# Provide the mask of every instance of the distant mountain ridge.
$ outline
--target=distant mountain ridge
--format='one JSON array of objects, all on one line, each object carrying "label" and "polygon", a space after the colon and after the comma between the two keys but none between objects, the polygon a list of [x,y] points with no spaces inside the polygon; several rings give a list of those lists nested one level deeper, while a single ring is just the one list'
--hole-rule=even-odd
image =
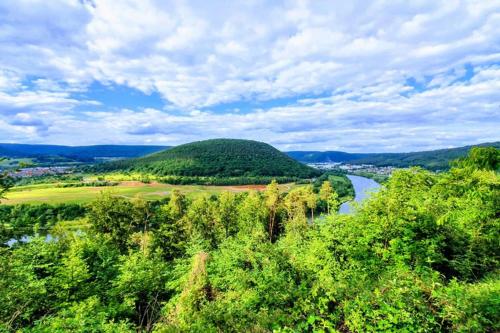
[{"label": "distant mountain ridge", "polygon": [[295,159],[304,163],[317,163],[338,162],[356,164],[369,164],[377,166],[392,166],[399,167],[420,166],[431,170],[444,169],[448,169],[450,161],[465,156],[472,147],[479,146],[491,146],[500,149],[500,141],[461,147],[418,152],[400,153],[348,153],[336,151],[291,151],[286,153]]},{"label": "distant mountain ridge", "polygon": [[84,160],[107,157],[114,158],[131,158],[145,155],[169,148],[169,146],[128,145],[103,145],[81,146],[48,145],[26,144],[20,144],[0,143],[0,157],[23,158],[46,156],[57,156]]},{"label": "distant mountain ridge", "polygon": [[356,160],[362,158],[368,157],[374,154],[364,153],[350,153],[339,151],[290,151],[285,153],[295,159],[302,162],[312,163],[335,162],[346,162]]},{"label": "distant mountain ridge", "polygon": [[172,175],[177,176],[206,176],[229,177],[252,177],[267,176],[308,178],[318,176],[320,172],[297,161],[268,144],[258,141],[234,139],[212,139],[189,143],[142,157],[105,163],[95,166],[96,170],[105,171],[111,171],[115,170],[144,172],[164,176]]}]

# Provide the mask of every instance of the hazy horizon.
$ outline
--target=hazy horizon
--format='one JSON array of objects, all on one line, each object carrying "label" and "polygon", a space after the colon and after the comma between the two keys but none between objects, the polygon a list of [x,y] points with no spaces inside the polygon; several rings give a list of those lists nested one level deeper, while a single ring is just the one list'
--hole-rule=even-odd
[{"label": "hazy horizon", "polygon": [[351,3],[328,1],[227,2],[221,1],[145,1],[137,2],[56,0],[52,1],[1,1],[0,9],[0,142],[70,145],[128,144],[171,146],[210,138],[227,137],[264,141],[283,151],[301,150],[363,152],[411,152],[456,147],[500,140],[500,1],[409,2],[361,1]]},{"label": "hazy horizon", "polygon": [[[466,146],[472,146],[476,144],[464,144],[466,145],[456,146],[442,147],[430,149],[423,150],[401,151],[393,151],[389,152],[381,151],[350,151],[339,149],[326,149],[304,150],[279,150],[287,152],[296,151],[314,151],[321,152],[334,151],[350,153],[356,153],[360,154],[367,153],[365,154],[374,153],[407,153],[424,151],[431,150],[438,150],[443,149],[458,148]],[[108,143],[104,144],[82,145],[73,145],[53,144],[56,146],[67,146],[71,147],[92,146],[156,146],[173,147],[178,145],[170,145],[144,144],[119,144]],[[54,145],[52,144],[25,143],[11,142],[0,142],[0,144],[16,144],[39,145]],[[498,141],[490,141],[488,142],[482,142],[478,144],[494,143]],[[195,141],[180,143],[179,145],[190,143]],[[223,138],[226,139],[236,139],[234,138]],[[219,138],[211,138],[214,139],[221,139]]]}]

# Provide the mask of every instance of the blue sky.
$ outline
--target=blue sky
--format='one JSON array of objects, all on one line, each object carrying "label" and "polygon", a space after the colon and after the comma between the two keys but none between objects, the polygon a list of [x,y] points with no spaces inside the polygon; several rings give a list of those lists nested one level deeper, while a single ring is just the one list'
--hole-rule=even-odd
[{"label": "blue sky", "polygon": [[412,151],[450,147],[500,140],[500,0],[440,1],[257,1],[161,1],[63,0],[43,1],[5,0],[0,4],[0,142],[41,143],[77,145],[94,144],[152,144],[173,145],[210,138],[223,137],[253,139],[267,142],[283,150],[341,150],[355,152],[374,152]]}]

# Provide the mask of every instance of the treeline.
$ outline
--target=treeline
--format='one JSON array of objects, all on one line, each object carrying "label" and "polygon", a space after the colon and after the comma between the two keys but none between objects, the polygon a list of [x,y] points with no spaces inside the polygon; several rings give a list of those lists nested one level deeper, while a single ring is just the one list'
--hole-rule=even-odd
[{"label": "treeline", "polygon": [[73,220],[84,217],[86,213],[86,206],[78,204],[59,204],[55,205],[43,204],[38,205],[22,204],[16,205],[0,205],[0,244],[3,244],[10,239],[17,238],[28,235],[32,235],[36,232],[48,230],[56,224],[62,221]]},{"label": "treeline", "polygon": [[388,180],[388,178],[391,176],[387,174],[380,174],[372,172],[364,171],[357,171],[359,170],[352,172],[353,175],[357,175],[363,177],[371,179],[381,184]]},{"label": "treeline", "polygon": [[54,186],[60,188],[77,187],[99,187],[116,186],[120,183],[116,182],[106,181],[90,181],[88,182],[67,183],[59,183]]},{"label": "treeline", "polygon": [[342,202],[348,199],[354,198],[355,194],[353,186],[350,180],[346,177],[346,173],[344,171],[336,170],[334,171],[328,171],[324,173],[313,182],[314,190],[317,194],[319,192],[322,185],[325,181],[329,181],[331,185],[335,190],[339,197],[343,199]]},{"label": "treeline", "polygon": [[[316,195],[312,186],[300,187],[281,195],[276,183],[271,183],[265,191],[202,197],[191,200],[175,191],[165,203],[151,203],[106,195],[90,205],[88,214],[91,230],[84,235],[58,231],[55,242],[47,242],[42,238],[0,249],[0,328],[6,331],[41,332],[73,331],[78,332],[317,332],[495,332],[499,330],[500,256],[498,237],[500,230],[499,212],[500,202],[499,176],[496,172],[500,156],[497,150],[477,149],[447,173],[435,174],[419,169],[396,171],[383,187],[351,215],[334,213],[339,203],[329,181],[324,182]],[[315,208],[318,200],[324,200],[332,215],[319,219]]]},{"label": "treeline", "polygon": [[22,186],[40,184],[52,183],[69,182],[82,182],[84,178],[83,179],[83,175],[77,174],[64,174],[60,175],[46,175],[29,177],[15,178],[14,179],[16,186]]},{"label": "treeline", "polygon": [[269,177],[264,176],[252,177],[200,177],[192,176],[194,177],[184,176],[166,176],[162,177],[156,177],[157,181],[162,183],[176,185],[189,185],[193,184],[202,185],[214,185],[218,186],[231,185],[266,185],[270,183],[274,180],[279,183],[285,183],[300,182],[302,179],[295,177]]}]

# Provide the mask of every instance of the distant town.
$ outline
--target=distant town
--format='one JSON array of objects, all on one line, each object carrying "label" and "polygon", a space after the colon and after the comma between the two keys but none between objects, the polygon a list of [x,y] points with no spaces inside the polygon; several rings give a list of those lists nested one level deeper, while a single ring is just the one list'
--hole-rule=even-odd
[{"label": "distant town", "polygon": [[394,170],[398,169],[398,168],[391,166],[378,167],[373,165],[365,164],[348,164],[336,162],[322,162],[320,163],[307,163],[307,165],[320,170],[334,170],[338,169],[346,171],[349,173],[352,172],[365,172],[383,175],[391,175]]},{"label": "distant town", "polygon": [[38,167],[22,168],[15,171],[12,171],[8,173],[10,177],[19,178],[34,177],[50,175],[68,174],[72,172],[73,168],[65,166],[55,166],[51,167]]}]

